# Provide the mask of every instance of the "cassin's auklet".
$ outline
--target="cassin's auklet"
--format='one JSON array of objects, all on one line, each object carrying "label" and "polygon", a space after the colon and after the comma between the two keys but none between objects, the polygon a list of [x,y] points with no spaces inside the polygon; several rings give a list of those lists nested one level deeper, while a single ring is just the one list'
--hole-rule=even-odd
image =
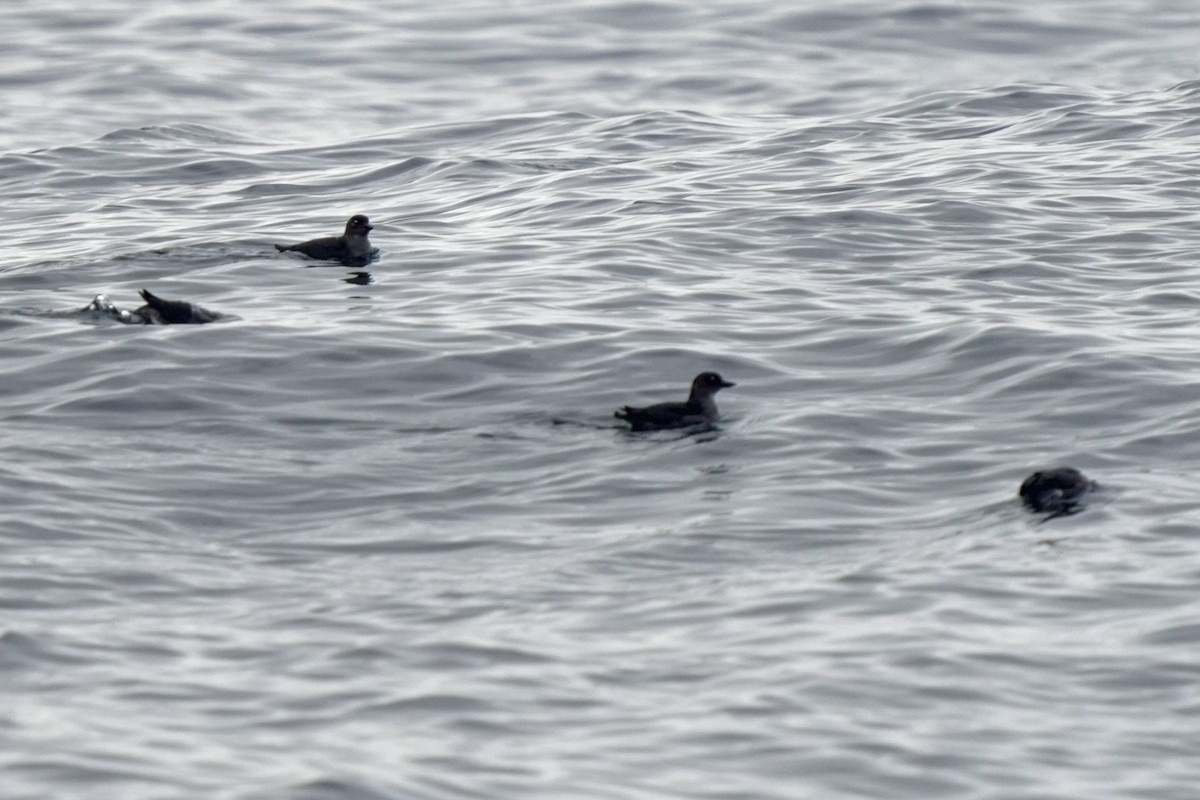
[{"label": "cassin's auklet", "polygon": [[158,297],[147,290],[143,289],[138,293],[147,304],[131,312],[144,318],[148,324],[205,324],[219,319],[224,315],[185,301],[169,300]]},{"label": "cassin's auklet", "polygon": [[346,224],[344,234],[340,236],[319,238],[291,245],[274,245],[280,252],[295,251],[315,259],[324,260],[336,260],[348,265],[360,265],[370,260],[373,250],[367,235],[373,228],[367,216],[359,214],[351,217]]},{"label": "cassin's auklet", "polygon": [[630,423],[633,431],[645,431],[684,427],[717,421],[718,409],[713,396],[721,389],[737,385],[725,380],[716,372],[702,372],[693,380],[689,397],[686,402],[667,402],[640,408],[624,406],[613,415]]},{"label": "cassin's auklet", "polygon": [[1024,505],[1031,511],[1050,514],[1056,516],[1073,513],[1078,510],[1083,496],[1095,486],[1080,470],[1069,467],[1060,467],[1032,473],[1020,486],[1019,493]]},{"label": "cassin's auklet", "polygon": [[113,304],[105,294],[97,295],[89,305],[82,310],[85,312],[99,312],[124,324],[202,324],[217,321],[227,315],[205,309],[189,302],[163,299],[144,289],[139,292],[146,304],[133,311],[122,310]]}]

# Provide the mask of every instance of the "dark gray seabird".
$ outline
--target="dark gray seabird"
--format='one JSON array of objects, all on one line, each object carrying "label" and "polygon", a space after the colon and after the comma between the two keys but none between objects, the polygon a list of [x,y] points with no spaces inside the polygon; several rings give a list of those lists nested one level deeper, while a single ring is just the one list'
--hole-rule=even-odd
[{"label": "dark gray seabird", "polygon": [[158,297],[147,290],[143,289],[139,293],[146,304],[132,311],[118,309],[105,295],[98,295],[84,311],[101,312],[121,322],[128,324],[202,324],[216,321],[226,316],[222,314],[185,301],[171,300]]},{"label": "dark gray seabird", "polygon": [[319,238],[291,245],[274,245],[281,252],[296,251],[314,259],[339,261],[348,265],[361,265],[370,260],[373,250],[367,236],[373,228],[367,216],[358,214],[353,216],[347,221],[343,235],[330,237]]},{"label": "dark gray seabird", "polygon": [[625,406],[614,413],[615,417],[627,421],[634,431],[646,431],[685,427],[699,424],[716,422],[719,412],[713,396],[721,389],[737,385],[725,380],[716,372],[703,372],[696,376],[692,383],[688,400],[684,402],[667,402],[640,408]]},{"label": "dark gray seabird", "polygon": [[1021,484],[1019,495],[1028,510],[1040,513],[1048,513],[1054,516],[1072,514],[1079,510],[1082,499],[1096,485],[1078,470],[1067,466],[1034,472]]}]

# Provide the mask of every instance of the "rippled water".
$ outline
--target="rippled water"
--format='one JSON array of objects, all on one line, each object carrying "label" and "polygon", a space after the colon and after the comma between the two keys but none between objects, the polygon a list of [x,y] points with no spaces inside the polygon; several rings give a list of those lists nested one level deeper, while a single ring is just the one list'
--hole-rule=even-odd
[{"label": "rippled water", "polygon": [[[427,798],[1117,798],[1192,799],[1200,782],[1200,600],[1198,276],[1200,95],[1194,6],[1181,2],[758,3],[287,4],[95,2],[85,9],[59,1],[5,5],[0,218],[8,255],[0,269],[0,439],[0,798],[315,800]],[[732,379],[716,430],[630,435],[611,416],[616,406],[676,399],[705,368]],[[1020,509],[1014,492],[1033,468],[1078,465],[1102,485],[1083,513],[1045,521]],[[99,292],[131,309],[142,287],[234,316],[207,326],[128,327],[78,312]],[[337,233],[351,213],[370,214],[380,258],[362,270],[312,262],[271,245]]]}]

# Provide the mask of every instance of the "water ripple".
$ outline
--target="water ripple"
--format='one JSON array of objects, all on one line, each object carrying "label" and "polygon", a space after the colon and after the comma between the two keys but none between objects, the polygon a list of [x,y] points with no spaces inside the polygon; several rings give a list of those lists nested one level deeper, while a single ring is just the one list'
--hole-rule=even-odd
[{"label": "water ripple", "polygon": [[[685,5],[645,2],[386,7],[305,2],[285,11],[206,2],[175,8],[78,7],[57,1],[2,10],[11,73],[0,175],[8,259],[0,266],[4,459],[0,464],[0,672],[0,795],[211,798],[1116,797],[1190,798],[1194,790],[1196,499],[1196,175],[1190,158],[1200,119],[1193,8],[1173,0],[1093,4],[1084,20],[1070,4]],[[683,398],[692,376],[708,368],[736,381],[712,430],[630,434],[611,416],[619,405]],[[128,307],[143,287],[236,316],[218,326],[126,326],[78,313],[100,291]],[[1074,463],[1101,482],[1084,513],[1046,521],[1023,512],[1015,489],[1033,468]],[[352,213],[370,214],[380,257],[362,274],[276,252],[272,243],[335,234]]]}]

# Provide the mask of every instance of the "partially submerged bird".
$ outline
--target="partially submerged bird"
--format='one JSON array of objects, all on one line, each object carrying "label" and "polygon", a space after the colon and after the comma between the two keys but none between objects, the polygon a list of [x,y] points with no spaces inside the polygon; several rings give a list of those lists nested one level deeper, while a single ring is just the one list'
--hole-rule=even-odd
[{"label": "partially submerged bird", "polygon": [[296,251],[314,259],[339,261],[348,266],[362,265],[369,261],[374,251],[368,239],[368,234],[373,228],[366,215],[356,214],[347,221],[343,235],[319,238],[291,245],[275,244],[276,249],[281,252]]},{"label": "partially submerged bird", "polygon": [[614,413],[615,417],[627,421],[635,432],[685,427],[717,421],[719,412],[713,396],[721,389],[737,385],[725,380],[716,372],[703,372],[696,376],[692,383],[689,398],[684,402],[667,402],[640,408],[625,406]]},{"label": "partially submerged bird", "polygon": [[99,312],[127,324],[202,324],[216,321],[227,316],[186,301],[170,300],[159,297],[142,288],[139,293],[146,304],[132,311],[122,310],[115,306],[105,294],[97,295],[83,311],[92,312]]},{"label": "partially submerged bird", "polygon": [[147,304],[131,312],[144,318],[147,324],[203,324],[219,320],[223,315],[186,301],[170,300],[159,297],[142,288],[139,293]]},{"label": "partially submerged bird", "polygon": [[1040,513],[1048,513],[1054,516],[1070,514],[1079,510],[1082,499],[1096,485],[1078,470],[1068,466],[1034,472],[1020,485],[1019,495],[1027,509]]}]

